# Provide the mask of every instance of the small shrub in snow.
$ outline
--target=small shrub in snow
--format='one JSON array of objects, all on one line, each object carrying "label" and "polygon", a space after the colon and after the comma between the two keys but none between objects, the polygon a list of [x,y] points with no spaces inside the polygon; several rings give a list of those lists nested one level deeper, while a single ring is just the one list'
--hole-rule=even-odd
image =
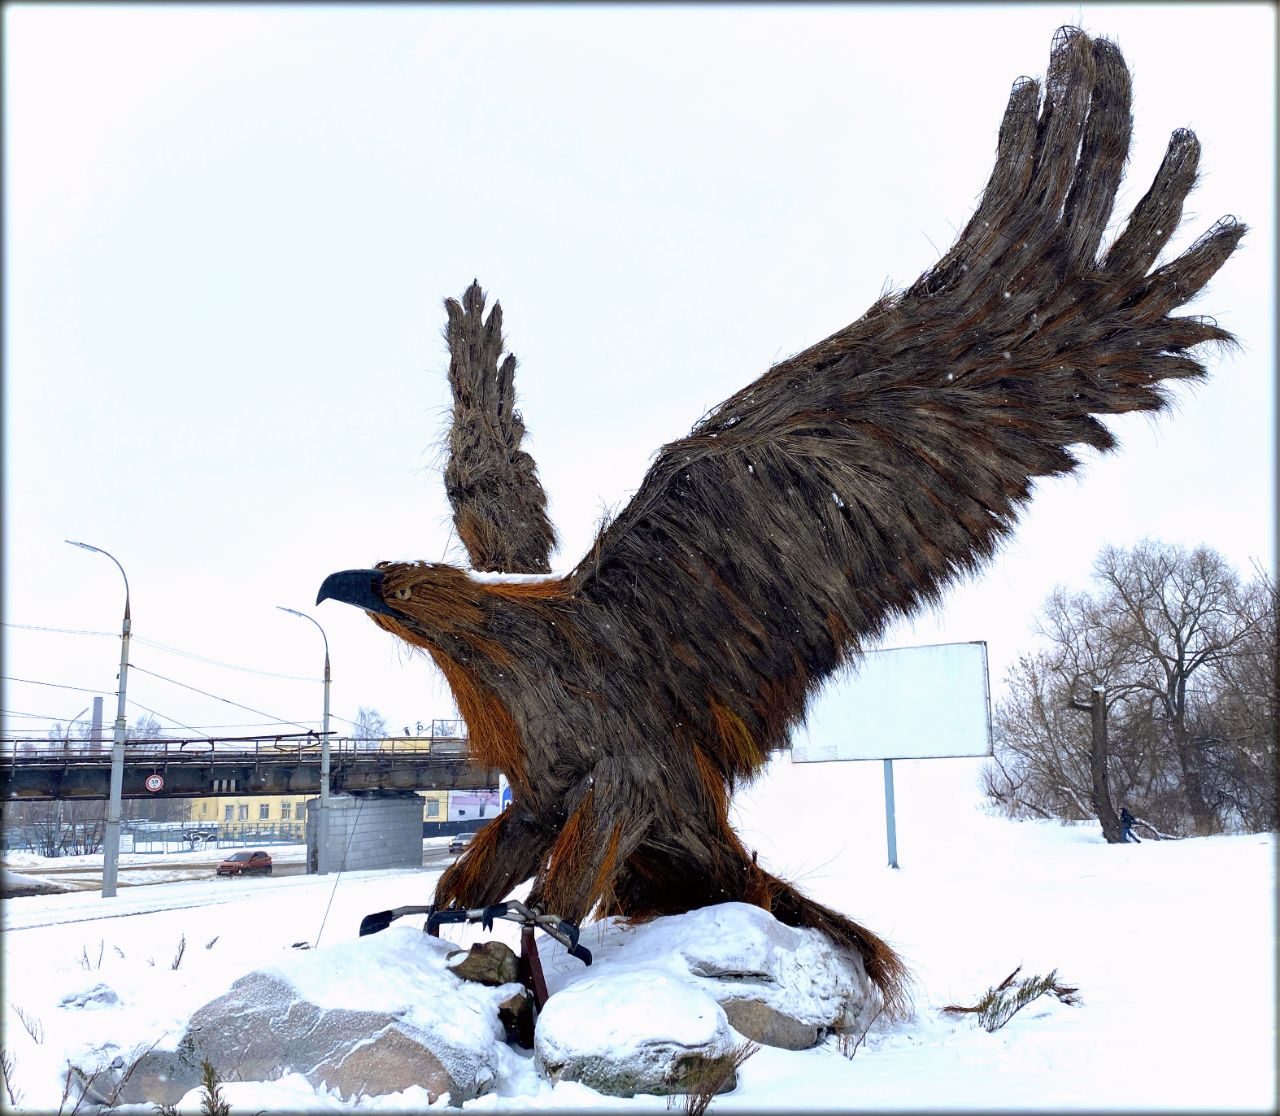
[{"label": "small shrub in snow", "polygon": [[852,1059],[855,1055],[875,1022],[886,1008],[883,1002],[880,1007],[870,1018],[862,1029],[856,1033],[851,1027],[847,1029],[841,1028],[837,1036],[837,1046],[840,1053],[848,1059]]},{"label": "small shrub in snow", "polygon": [[[207,1058],[202,1063],[202,1092],[200,1113],[204,1116],[231,1116],[231,1106],[225,1099],[220,1089],[221,1079],[215,1068]],[[174,1104],[153,1104],[157,1116],[179,1116],[179,1111]]]},{"label": "small shrub in snow", "polygon": [[996,1032],[1020,1009],[1046,993],[1051,993],[1061,1002],[1071,1005],[1079,1003],[1078,988],[1057,983],[1056,969],[1044,976],[1031,976],[1015,981],[1022,966],[1018,967],[999,984],[993,987],[973,1006],[950,1005],[942,1009],[945,1014],[976,1014],[979,1022],[987,1032]]},{"label": "small shrub in snow", "polygon": [[677,1095],[682,1096],[684,1110],[687,1116],[703,1116],[713,1099],[721,1090],[730,1076],[747,1060],[760,1050],[760,1044],[748,1040],[732,1050],[729,1059],[722,1062],[707,1061],[703,1063],[698,1073],[688,1082],[689,1092],[668,1096],[667,1109],[673,1108]]},{"label": "small shrub in snow", "polygon": [[[99,1113],[112,1110],[120,1103],[124,1087],[137,1069],[142,1059],[157,1046],[157,1040],[143,1047],[136,1047],[128,1059],[123,1055],[118,1055],[109,1063],[99,1065],[88,1073],[78,1065],[68,1061],[64,1079],[62,1100],[58,1109],[59,1116],[69,1113],[70,1116],[90,1108]],[[71,1109],[65,1108],[77,1086],[79,1090]]]},{"label": "small shrub in snow", "polygon": [[15,1080],[16,1056],[9,1050],[0,1048],[0,1074],[3,1078],[4,1087],[8,1096],[10,1105],[16,1107],[20,1102],[23,1093],[16,1088]]},{"label": "small shrub in snow", "polygon": [[24,1028],[37,1045],[44,1043],[45,1033],[42,1021],[37,1017],[24,1011],[21,1007],[15,1004],[11,1007],[20,1020]]},{"label": "small shrub in snow", "polygon": [[221,1093],[219,1076],[214,1067],[208,1059],[203,1059],[202,1064],[202,1084],[203,1094],[201,1100],[201,1116],[230,1116],[231,1108]]}]

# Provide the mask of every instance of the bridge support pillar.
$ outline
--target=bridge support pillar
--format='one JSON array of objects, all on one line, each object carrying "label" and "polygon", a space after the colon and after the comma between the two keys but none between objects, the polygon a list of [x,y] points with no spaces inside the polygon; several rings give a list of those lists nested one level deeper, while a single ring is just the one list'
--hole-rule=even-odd
[{"label": "bridge support pillar", "polygon": [[[377,790],[329,795],[328,805],[328,863],[330,872],[412,867],[420,867],[422,863],[423,819],[423,798],[412,791]],[[319,829],[320,799],[316,798],[307,801],[306,836],[308,873],[317,873],[319,865]]]}]

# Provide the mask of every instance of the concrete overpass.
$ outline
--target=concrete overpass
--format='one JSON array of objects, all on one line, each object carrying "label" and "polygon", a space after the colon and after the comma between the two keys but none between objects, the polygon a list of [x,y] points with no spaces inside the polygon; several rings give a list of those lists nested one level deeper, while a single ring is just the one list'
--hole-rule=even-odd
[{"label": "concrete overpass", "polygon": [[[319,794],[320,784],[320,747],[312,735],[303,741],[277,737],[230,741],[190,740],[126,742],[122,795],[128,798]],[[330,775],[332,791],[485,789],[498,786],[498,770],[471,766],[466,738],[452,737],[412,740],[336,741],[330,745]],[[0,797],[7,800],[72,799],[106,799],[110,792],[111,745],[77,742],[65,745],[42,741],[0,740]],[[150,776],[159,776],[163,784],[155,791],[146,786]]]}]

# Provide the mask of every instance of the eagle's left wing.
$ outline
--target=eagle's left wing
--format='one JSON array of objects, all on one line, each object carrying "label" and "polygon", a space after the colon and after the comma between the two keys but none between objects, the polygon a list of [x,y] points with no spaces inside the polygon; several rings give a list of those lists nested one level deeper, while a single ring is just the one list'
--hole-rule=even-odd
[{"label": "eagle's left wing", "polygon": [[1232,219],[1222,220],[1181,256],[1152,267],[1179,223],[1183,201],[1194,183],[1200,145],[1189,131],[1175,132],[1154,183],[1105,254],[1099,249],[1127,156],[1131,126],[1129,74],[1115,45],[1068,29],[1056,38],[1044,90],[1030,79],[1015,84],[999,134],[995,169],[976,212],[949,253],[907,291],[877,303],[861,319],[771,370],[710,413],[688,437],[663,447],[630,504],[603,531],[567,583],[605,642],[600,685],[636,691],[610,694],[611,703],[630,710],[664,709],[652,732],[684,734],[730,778],[756,770],[770,749],[782,746],[821,681],[898,617],[939,599],[944,586],[990,557],[1030,496],[1033,479],[1074,470],[1073,443],[1110,450],[1115,440],[1096,416],[1165,406],[1160,380],[1203,376],[1192,347],[1231,336],[1208,320],[1170,314],[1194,296],[1231,254],[1245,229]]},{"label": "eagle's left wing", "polygon": [[484,318],[485,295],[476,281],[465,292],[461,303],[451,298],[444,301],[447,314],[446,338],[450,352],[449,381],[454,399],[444,480],[457,531],[475,570],[517,573],[549,573],[549,556],[557,540],[545,510],[546,499],[532,457],[521,448],[525,428],[515,405],[514,377],[516,358],[510,353],[503,358],[502,314],[500,303]]}]

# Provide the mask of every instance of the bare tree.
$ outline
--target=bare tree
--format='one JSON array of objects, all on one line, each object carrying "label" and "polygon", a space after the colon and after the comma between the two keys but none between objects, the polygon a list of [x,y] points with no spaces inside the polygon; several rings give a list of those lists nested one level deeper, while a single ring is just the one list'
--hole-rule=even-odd
[{"label": "bare tree", "polygon": [[376,748],[381,741],[386,738],[388,734],[386,720],[376,709],[360,706],[354,721],[353,737],[358,747],[362,741],[363,746],[369,748]]},{"label": "bare tree", "polygon": [[[1168,742],[1180,770],[1182,791],[1197,835],[1219,829],[1217,810],[1223,803],[1215,799],[1206,738],[1193,732],[1194,715],[1212,706],[1214,694],[1208,680],[1213,664],[1225,662],[1239,650],[1254,622],[1245,609],[1238,575],[1217,552],[1201,545],[1193,551],[1145,540],[1129,552],[1106,546],[1094,566],[1104,591],[1105,622],[1120,658],[1128,661],[1133,691],[1149,699],[1152,718],[1165,722]],[[1197,688],[1194,683],[1203,679],[1207,685]]]},{"label": "bare tree", "polygon": [[[997,751],[985,774],[985,793],[1009,813],[1098,818],[1108,840],[1119,840],[1118,805],[1128,803],[1162,829],[1210,833],[1224,828],[1267,829],[1275,820],[1276,586],[1263,575],[1245,587],[1220,555],[1203,545],[1192,551],[1147,541],[1127,551],[1105,546],[1095,565],[1096,595],[1056,590],[1047,601],[1037,628],[1048,648],[1020,659],[1008,676],[1009,695],[996,709]],[[1085,716],[1098,689],[1105,695],[1097,730]]]},{"label": "bare tree", "polygon": [[14,804],[6,813],[6,821],[20,827],[31,850],[41,855],[51,857],[92,853],[101,849],[104,835],[105,801],[98,799],[69,799],[65,800],[39,800]]},{"label": "bare tree", "polygon": [[64,753],[80,750],[83,743],[89,741],[92,736],[92,723],[85,719],[80,717],[66,722],[55,721],[46,732],[52,749]]},{"label": "bare tree", "polygon": [[165,730],[156,717],[149,714],[144,714],[136,719],[132,726],[126,726],[125,742],[142,743],[151,743],[162,740],[165,734]]},{"label": "bare tree", "polygon": [[1248,831],[1275,830],[1280,823],[1277,794],[1280,778],[1277,745],[1278,672],[1277,667],[1277,623],[1280,601],[1275,580],[1259,568],[1253,581],[1243,588],[1239,602],[1242,632],[1232,654],[1215,658],[1209,666],[1215,700],[1207,707],[1196,709],[1191,728],[1204,754],[1209,793],[1235,824]]}]

